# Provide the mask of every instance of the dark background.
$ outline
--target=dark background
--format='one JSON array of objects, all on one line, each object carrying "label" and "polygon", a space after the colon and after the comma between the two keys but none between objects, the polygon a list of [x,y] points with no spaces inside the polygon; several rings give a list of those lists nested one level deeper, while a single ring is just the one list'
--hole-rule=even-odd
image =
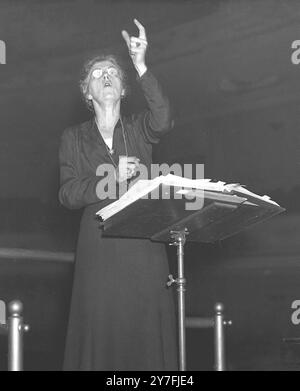
[{"label": "dark background", "polygon": [[[291,323],[291,303],[300,297],[300,146],[299,140],[300,118],[300,67],[291,62],[291,43],[299,38],[300,1],[284,0],[112,1],[82,0],[4,1],[0,3],[0,39],[6,42],[6,65],[0,65],[0,112],[1,118],[0,145],[0,248],[19,248],[71,252],[75,249],[80,212],[68,211],[59,205],[57,197],[59,179],[58,150],[61,132],[68,126],[89,119],[89,114],[80,98],[78,83],[82,62],[90,54],[105,50],[121,55],[129,74],[132,93],[123,108],[125,113],[139,111],[144,105],[121,33],[124,28],[131,34],[137,34],[132,18],[137,17],[146,27],[149,43],[147,58],[148,65],[161,82],[173,105],[175,117],[175,129],[154,150],[155,161],[205,164],[205,177],[231,182],[240,182],[256,193],[269,195],[286,209],[285,213],[217,244],[188,245],[186,250],[187,312],[189,316],[211,316],[215,301],[222,301],[233,324],[227,331],[228,370],[259,370],[300,369],[300,352],[297,345],[284,343],[283,338],[300,337],[300,327]],[[25,370],[57,370],[61,368],[71,288],[73,262],[0,258],[0,299],[7,301],[17,298],[23,301],[25,320],[32,326],[25,338]],[[188,369],[212,369],[213,360],[212,330],[187,330]],[[6,368],[6,340],[1,336],[0,367]],[[175,249],[169,249],[171,269],[176,267]]]}]

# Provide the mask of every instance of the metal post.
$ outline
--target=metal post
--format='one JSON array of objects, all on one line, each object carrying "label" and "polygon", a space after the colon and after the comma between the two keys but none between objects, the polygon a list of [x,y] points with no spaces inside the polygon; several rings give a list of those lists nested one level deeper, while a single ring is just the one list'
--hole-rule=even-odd
[{"label": "metal post", "polygon": [[18,300],[13,300],[8,305],[9,318],[8,319],[8,371],[23,371],[23,332],[29,330],[29,326],[23,324],[23,317],[21,316],[23,311],[23,306],[22,302]]},{"label": "metal post", "polygon": [[214,334],[215,344],[214,342],[215,354],[215,371],[226,371],[225,356],[225,328],[224,326],[233,324],[231,323],[233,322],[224,320],[224,305],[221,303],[216,303],[214,308],[215,310]]},{"label": "metal post", "polygon": [[225,371],[225,326],[229,326],[233,324],[231,320],[228,321],[224,320],[224,307],[222,303],[216,303],[214,307],[215,311],[215,316],[212,318],[190,317],[186,317],[186,327],[191,328],[205,329],[206,328],[214,328],[214,354],[215,358],[214,363],[214,369],[217,371]]},{"label": "metal post", "polygon": [[169,277],[169,282],[166,284],[169,286],[175,282],[177,284],[178,300],[178,317],[179,339],[179,371],[186,371],[186,351],[185,328],[185,287],[186,281],[184,277],[184,245],[186,240],[186,236],[188,233],[187,229],[180,231],[170,231],[171,237],[175,242],[169,244],[177,246],[178,270],[178,278],[174,280],[171,274]]}]

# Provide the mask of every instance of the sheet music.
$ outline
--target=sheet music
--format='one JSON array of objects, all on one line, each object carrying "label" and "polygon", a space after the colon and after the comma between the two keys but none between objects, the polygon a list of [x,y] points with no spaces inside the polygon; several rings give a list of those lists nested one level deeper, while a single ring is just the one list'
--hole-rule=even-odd
[{"label": "sheet music", "polygon": [[271,199],[268,195],[260,196],[248,190],[243,186],[238,184],[227,184],[225,187],[225,192],[237,192],[243,194],[245,197],[250,196],[261,200],[267,202],[271,203],[277,206],[279,206],[275,201],[271,200]]},{"label": "sheet music", "polygon": [[171,174],[161,175],[151,180],[139,180],[133,185],[129,189],[126,193],[122,195],[119,199],[100,210],[96,214],[102,217],[103,222],[104,221],[139,199],[144,197],[149,194],[161,184],[168,186],[187,188],[217,192],[225,194],[233,194],[235,191],[243,194],[246,198],[249,196],[277,205],[279,205],[267,196],[260,196],[249,191],[239,184],[225,184],[225,182],[220,181],[216,182],[212,182],[211,179],[192,179],[178,176]]}]

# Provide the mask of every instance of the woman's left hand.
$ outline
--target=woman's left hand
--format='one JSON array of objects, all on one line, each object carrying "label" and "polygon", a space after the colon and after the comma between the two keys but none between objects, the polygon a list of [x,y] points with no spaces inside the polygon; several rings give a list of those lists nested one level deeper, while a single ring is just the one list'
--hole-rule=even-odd
[{"label": "woman's left hand", "polygon": [[128,32],[124,30],[122,31],[122,35],[128,47],[130,56],[136,69],[140,76],[146,72],[147,68],[145,64],[145,57],[148,43],[147,42],[146,32],[144,26],[136,19],[134,19],[134,23],[135,23],[139,30],[139,37],[129,36]]}]

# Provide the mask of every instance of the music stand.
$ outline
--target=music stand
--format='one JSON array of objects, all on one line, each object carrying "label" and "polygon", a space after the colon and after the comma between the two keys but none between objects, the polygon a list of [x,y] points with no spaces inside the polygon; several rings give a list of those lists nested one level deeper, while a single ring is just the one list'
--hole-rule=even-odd
[{"label": "music stand", "polygon": [[[177,246],[178,277],[174,279],[170,274],[167,286],[177,283],[178,299],[179,357],[179,371],[186,371],[185,317],[185,290],[186,280],[184,276],[184,247],[186,240],[196,242],[204,242],[208,243],[218,241],[235,234],[248,227],[267,219],[284,211],[284,209],[276,204],[270,203],[258,198],[234,192],[227,194],[209,191],[191,190],[188,194],[204,198],[202,208],[197,210],[186,210],[186,199],[178,199],[174,198],[166,199],[162,198],[139,199],[114,215],[102,223],[104,229],[103,236],[111,237],[146,238],[156,241],[165,242],[174,241],[170,244]],[[168,186],[160,185],[161,194],[167,194],[169,190]]]}]

